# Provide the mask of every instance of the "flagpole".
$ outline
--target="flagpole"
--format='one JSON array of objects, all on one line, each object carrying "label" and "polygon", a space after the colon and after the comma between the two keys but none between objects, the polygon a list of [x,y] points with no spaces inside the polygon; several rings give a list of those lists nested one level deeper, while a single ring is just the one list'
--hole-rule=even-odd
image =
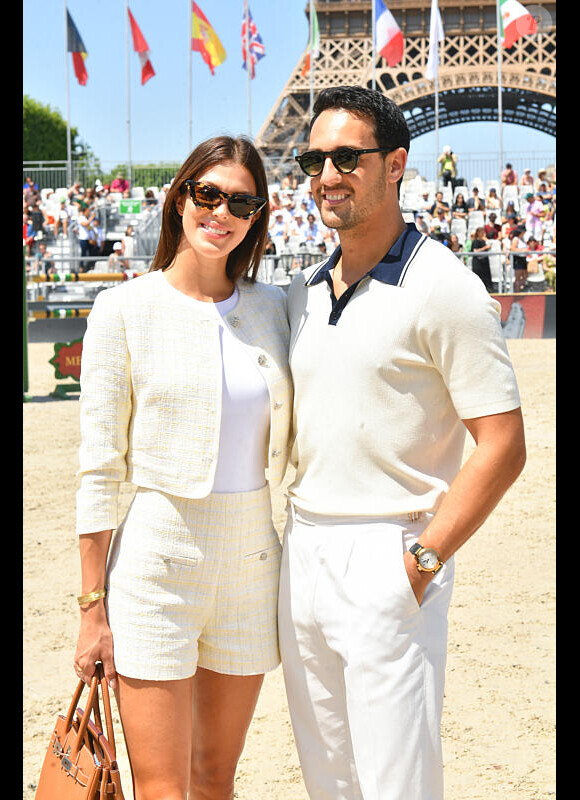
[{"label": "flagpole", "polygon": [[312,119],[313,114],[314,92],[314,56],[313,47],[314,41],[313,18],[313,14],[314,0],[310,0],[309,20],[310,32],[310,110],[310,119]]},{"label": "flagpole", "polygon": [[498,74],[498,135],[499,139],[498,143],[499,159],[499,173],[500,175],[503,168],[503,154],[502,131],[502,84],[501,67],[502,61],[500,27],[500,17],[499,0],[496,0],[496,13],[497,35],[497,52]]},{"label": "flagpole", "polygon": [[66,82],[67,136],[67,188],[72,187],[72,169],[71,146],[70,111],[70,97],[69,74],[68,41],[68,27],[67,4],[67,0],[64,0],[65,41],[65,68]]},{"label": "flagpole", "polygon": [[[439,154],[439,82],[438,75],[439,67],[439,63],[436,64],[435,83],[435,181],[437,184],[437,161]],[[439,41],[436,46],[439,48]]]},{"label": "flagpole", "polygon": [[189,6],[189,20],[188,53],[189,51],[188,62],[189,67],[188,72],[188,153],[191,153],[192,149],[192,36],[193,14],[193,7],[192,0],[188,0]]},{"label": "flagpole", "polygon": [[125,19],[126,41],[126,83],[127,105],[127,146],[128,144],[127,179],[131,188],[132,188],[132,175],[131,152],[131,142],[130,97],[130,77],[129,36],[129,25],[128,4],[128,0],[125,0]]},{"label": "flagpole", "polygon": [[247,96],[248,118],[248,134],[251,139],[252,134],[251,111],[251,61],[249,47],[250,43],[249,22],[249,3],[245,0],[246,33],[246,59],[247,81]]},{"label": "flagpole", "polygon": [[375,90],[376,88],[376,0],[372,0],[372,89]]}]

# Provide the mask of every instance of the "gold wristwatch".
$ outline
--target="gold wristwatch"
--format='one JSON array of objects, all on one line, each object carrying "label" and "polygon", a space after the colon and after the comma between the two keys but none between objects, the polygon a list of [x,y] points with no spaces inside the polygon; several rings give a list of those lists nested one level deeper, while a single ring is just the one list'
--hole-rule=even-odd
[{"label": "gold wristwatch", "polygon": [[417,569],[421,572],[427,572],[435,574],[440,570],[444,562],[442,562],[436,550],[430,547],[424,547],[418,543],[414,543],[409,549],[409,552],[415,557],[417,564]]}]

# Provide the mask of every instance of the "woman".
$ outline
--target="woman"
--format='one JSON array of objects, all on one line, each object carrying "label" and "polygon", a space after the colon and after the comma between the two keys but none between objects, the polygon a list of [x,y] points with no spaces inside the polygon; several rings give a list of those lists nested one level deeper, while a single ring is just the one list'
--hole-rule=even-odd
[{"label": "woman", "polygon": [[504,212],[502,214],[502,224],[510,222],[517,224],[519,220],[518,214],[515,209],[515,205],[513,200],[508,201],[508,202]]},{"label": "woman", "polygon": [[501,210],[502,204],[500,199],[497,195],[496,189],[493,187],[489,188],[489,192],[485,205],[487,211],[494,211]]},{"label": "woman", "polygon": [[488,255],[479,255],[479,254],[490,250],[491,246],[486,237],[484,227],[478,227],[475,232],[472,244],[472,253],[478,253],[472,259],[472,269],[474,273],[478,275],[484,284],[488,292],[493,292],[493,285],[491,275],[489,259]]},{"label": "woman", "polygon": [[452,206],[452,217],[458,219],[467,219],[468,213],[468,207],[463,194],[459,192],[456,197],[455,201]]},{"label": "woman", "polygon": [[94,240],[94,235],[92,227],[95,218],[92,210],[87,206],[81,210],[78,216],[78,237],[81,253],[81,259],[78,270],[82,273],[88,272],[95,263],[84,259],[91,255],[90,250],[91,245],[90,242]]},{"label": "woman", "polygon": [[449,237],[447,245],[450,250],[456,254],[459,259],[462,252],[463,252],[462,247],[459,241],[457,234],[451,233]]},{"label": "woman", "polygon": [[517,227],[509,233],[510,246],[509,251],[514,254],[511,257],[514,274],[514,292],[518,293],[524,290],[527,280],[528,273],[527,266],[527,258],[525,254],[516,255],[516,253],[528,250],[527,245],[523,238],[523,231],[521,227]]},{"label": "woman", "polygon": [[[75,659],[77,675],[89,682],[96,661],[102,661],[106,676],[115,690],[138,800],[230,800],[233,796],[234,775],[265,673],[279,665],[276,612],[280,546],[271,518],[270,495],[263,468],[268,467],[270,484],[277,485],[285,473],[292,395],[287,359],[289,333],[283,289],[255,282],[268,230],[267,180],[261,160],[250,141],[223,136],[198,145],[180,169],[165,198],[159,244],[149,273],[97,295],[84,339],[81,381],[81,441],[77,519],[82,569],[81,624]],[[138,487],[124,520],[118,526],[116,506],[119,483],[126,479]]]}]

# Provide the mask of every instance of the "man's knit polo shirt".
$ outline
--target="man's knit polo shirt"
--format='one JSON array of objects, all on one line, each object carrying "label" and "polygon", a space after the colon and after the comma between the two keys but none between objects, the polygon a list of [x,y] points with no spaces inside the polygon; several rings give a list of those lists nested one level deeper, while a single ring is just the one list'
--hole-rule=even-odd
[{"label": "man's knit polo shirt", "polygon": [[435,510],[461,466],[466,429],[460,420],[506,412],[520,406],[517,384],[501,331],[500,304],[487,293],[482,282],[443,245],[421,234],[411,222],[379,263],[336,300],[332,288],[332,272],[341,254],[340,247],[326,260],[303,271],[291,284],[288,297],[291,329],[290,364],[295,384],[294,417],[295,442],[290,460],[298,471],[289,489],[290,499],[301,509],[328,515],[365,516],[399,515],[414,510]]}]

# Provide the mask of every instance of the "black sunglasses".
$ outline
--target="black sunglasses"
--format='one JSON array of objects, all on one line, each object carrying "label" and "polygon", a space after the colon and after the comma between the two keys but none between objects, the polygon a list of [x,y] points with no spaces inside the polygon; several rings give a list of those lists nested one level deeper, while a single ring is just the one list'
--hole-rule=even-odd
[{"label": "black sunglasses", "polygon": [[356,149],[349,147],[341,147],[333,151],[312,150],[295,157],[295,159],[301,168],[308,176],[313,177],[320,175],[322,172],[326,158],[330,157],[335,168],[344,175],[353,172],[356,168],[358,164],[359,156],[366,153],[385,152],[392,152],[395,148],[382,148]]},{"label": "black sunglasses", "polygon": [[243,193],[228,194],[215,187],[189,178],[185,183],[188,188],[191,198],[195,205],[212,210],[218,208],[225,200],[231,214],[238,218],[247,219],[253,216],[265,206],[268,200],[264,198]]}]

